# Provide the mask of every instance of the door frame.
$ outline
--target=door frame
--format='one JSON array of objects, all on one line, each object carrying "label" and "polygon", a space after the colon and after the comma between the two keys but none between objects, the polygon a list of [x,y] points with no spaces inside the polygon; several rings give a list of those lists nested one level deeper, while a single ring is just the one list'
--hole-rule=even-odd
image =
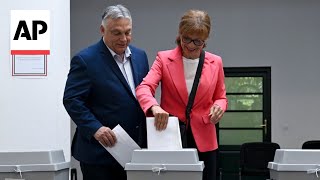
[{"label": "door frame", "polygon": [[[263,121],[266,120],[266,128],[263,128],[263,137],[262,142],[271,142],[271,67],[225,67],[224,69],[225,77],[263,77],[263,92],[262,90],[263,100],[262,108],[263,116]],[[217,168],[221,173],[227,173],[220,179],[224,179],[228,180],[231,179],[235,179],[238,175],[238,171],[240,155],[240,145],[223,145],[219,145]],[[220,144],[219,135],[219,122],[216,126],[218,142]],[[226,169],[222,169],[224,165],[231,166],[235,167],[227,167]],[[229,111],[227,109],[226,113]],[[216,174],[219,176],[219,173]],[[228,96],[228,90],[227,93]],[[236,129],[238,128],[233,128]]]}]

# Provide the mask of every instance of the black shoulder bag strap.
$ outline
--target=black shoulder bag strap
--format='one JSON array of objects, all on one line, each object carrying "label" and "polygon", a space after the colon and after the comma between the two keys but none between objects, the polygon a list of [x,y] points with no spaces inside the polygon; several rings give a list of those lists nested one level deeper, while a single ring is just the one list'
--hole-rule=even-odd
[{"label": "black shoulder bag strap", "polygon": [[185,148],[186,144],[186,140],[187,131],[190,125],[190,119],[191,121],[190,115],[194,101],[196,93],[200,79],[203,66],[204,62],[205,51],[203,50],[202,49],[200,56],[198,65],[196,73],[192,87],[192,89],[189,96],[188,101],[188,102],[185,113],[186,117],[186,127],[182,135],[182,140],[185,141],[185,142],[183,142]]}]

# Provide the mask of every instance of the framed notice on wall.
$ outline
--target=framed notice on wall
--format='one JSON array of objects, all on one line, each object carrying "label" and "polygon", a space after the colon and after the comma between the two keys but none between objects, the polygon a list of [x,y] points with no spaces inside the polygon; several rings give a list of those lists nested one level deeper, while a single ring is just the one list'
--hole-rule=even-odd
[{"label": "framed notice on wall", "polygon": [[12,75],[15,76],[46,76],[47,74],[47,55],[25,55],[13,54],[12,57]]}]

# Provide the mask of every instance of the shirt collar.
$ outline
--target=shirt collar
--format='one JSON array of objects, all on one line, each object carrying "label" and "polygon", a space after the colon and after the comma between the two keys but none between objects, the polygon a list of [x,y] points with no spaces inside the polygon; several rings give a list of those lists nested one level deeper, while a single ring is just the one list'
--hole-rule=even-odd
[{"label": "shirt collar", "polygon": [[[128,58],[131,56],[131,51],[129,47],[127,47],[125,51],[125,57]],[[114,56],[119,55],[117,54],[111,49],[106,45],[106,46],[109,50],[112,55],[112,57],[116,57]]]}]

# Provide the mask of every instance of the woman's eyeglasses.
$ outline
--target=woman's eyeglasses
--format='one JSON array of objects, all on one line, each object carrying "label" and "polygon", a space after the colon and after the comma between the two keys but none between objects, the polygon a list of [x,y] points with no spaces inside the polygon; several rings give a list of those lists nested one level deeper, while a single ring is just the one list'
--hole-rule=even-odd
[{"label": "woman's eyeglasses", "polygon": [[182,42],[188,44],[192,42],[197,46],[202,46],[205,42],[205,41],[198,39],[193,39],[186,37],[182,37],[181,40],[182,38]]}]

